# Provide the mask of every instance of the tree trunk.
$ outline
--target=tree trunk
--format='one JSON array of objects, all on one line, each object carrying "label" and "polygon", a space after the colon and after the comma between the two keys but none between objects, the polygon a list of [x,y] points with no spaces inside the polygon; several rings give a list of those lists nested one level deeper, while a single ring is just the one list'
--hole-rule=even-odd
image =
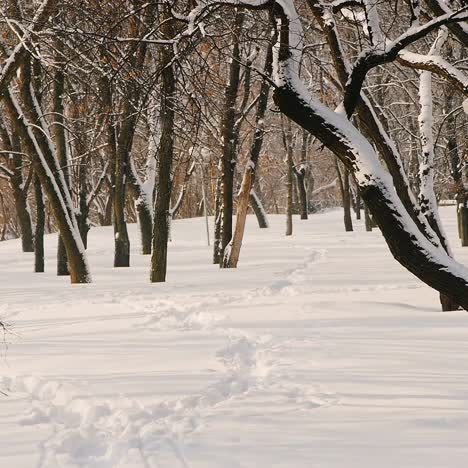
[{"label": "tree trunk", "polygon": [[243,238],[247,213],[249,205],[249,197],[252,184],[253,175],[253,171],[251,167],[247,167],[244,174],[238,198],[237,209],[237,214],[235,230],[232,244],[230,249],[229,256],[224,259],[224,267],[231,268],[236,268],[238,261]]},{"label": "tree trunk", "polygon": [[365,218],[365,224],[366,230],[367,232],[371,232],[373,227],[373,225],[371,217],[367,205],[364,206]]},{"label": "tree trunk", "polygon": [[345,168],[344,175],[344,186],[343,197],[344,215],[344,219],[345,231],[348,232],[353,231],[353,226],[351,212],[351,202],[350,181],[350,177],[349,170]]},{"label": "tree trunk", "polygon": [[[223,266],[230,268],[236,268],[238,262],[244,234],[246,220],[249,204],[249,200],[253,200],[253,209],[258,211],[257,217],[261,228],[267,227],[266,215],[253,189],[253,185],[255,178],[257,168],[264,137],[264,119],[267,107],[270,85],[268,81],[264,80],[261,86],[256,116],[256,128],[247,163],[245,169],[240,191],[238,197],[236,225],[229,256],[223,260]],[[267,52],[265,65],[264,69],[267,77],[271,74],[272,62],[272,44],[270,43]]]},{"label": "tree trunk", "polygon": [[23,160],[20,154],[21,150],[19,135],[13,131],[11,137],[7,130],[2,117],[0,115],[0,140],[5,150],[12,152],[8,156],[7,162],[8,168],[12,174],[9,178],[9,183],[12,191],[15,204],[15,208],[21,231],[22,252],[34,252],[34,240],[32,223],[27,196],[27,186],[25,186],[23,175]]},{"label": "tree trunk", "polygon": [[[452,299],[468,311],[468,271],[444,253],[440,245],[434,245],[426,237],[426,231],[419,231],[419,226],[405,210],[393,187],[389,182],[373,148],[349,122],[334,115],[335,122],[328,118],[328,111],[315,101],[306,101],[300,98],[289,81],[285,86],[275,89],[274,100],[283,113],[314,135],[328,148],[336,154],[349,169],[357,172],[360,176],[359,183],[361,195],[375,218],[395,259],[424,282]],[[376,170],[383,174],[382,178],[373,173],[372,183],[367,183],[366,169],[354,153],[356,142],[363,147],[358,152],[371,161]]]},{"label": "tree trunk", "polygon": [[335,168],[337,175],[343,207],[343,215],[345,231],[348,232],[353,231],[353,227],[351,213],[351,200],[350,191],[349,176],[349,172],[345,167],[343,172],[337,160],[335,160]]},{"label": "tree trunk", "polygon": [[220,264],[221,256],[220,257],[221,237],[221,215],[221,203],[222,205],[221,196],[221,177],[218,177],[217,182],[216,188],[215,203],[214,237],[213,248],[213,264]]},{"label": "tree trunk", "polygon": [[307,197],[307,192],[305,180],[305,170],[300,169],[299,171],[296,171],[297,182],[299,199],[300,211],[300,220],[308,220]]},{"label": "tree trunk", "polygon": [[45,219],[45,204],[41,184],[38,176],[34,174],[34,189],[36,204],[36,222],[34,238],[35,245],[34,245],[35,261],[34,272],[44,272],[44,241]]},{"label": "tree trunk", "polygon": [[304,130],[302,132],[301,157],[301,164],[299,168],[295,172],[297,179],[298,190],[300,207],[300,219],[304,220],[308,219],[308,209],[307,186],[306,181],[308,161],[307,163],[307,154],[309,138],[309,134]]},{"label": "tree trunk", "polygon": [[292,132],[291,123],[289,119],[286,122],[282,115],[281,121],[282,139],[284,148],[286,155],[285,161],[286,165],[286,230],[285,235],[288,236],[292,235],[293,227],[292,219],[293,189],[293,172],[294,170]]},{"label": "tree trunk", "polygon": [[356,187],[355,206],[355,210],[356,218],[357,220],[361,220],[361,198],[359,190]]},{"label": "tree trunk", "polygon": [[[62,171],[68,188],[70,187],[69,171],[66,144],[64,121],[64,108],[63,104],[64,84],[64,74],[62,69],[58,68],[54,77],[52,98],[52,102],[54,121],[51,127],[51,132],[54,142],[57,158]],[[66,249],[60,233],[58,237],[57,256],[57,276],[69,276],[69,270]]]},{"label": "tree trunk", "polygon": [[126,118],[122,123],[117,144],[117,149],[115,153],[115,176],[113,198],[114,232],[114,267],[130,267],[130,240],[128,234],[125,212],[126,196],[126,176],[128,160],[128,155],[130,151],[133,138],[133,125],[129,116],[132,112],[131,106],[127,99],[125,100],[123,114]]},{"label": "tree trunk", "polygon": [[10,115],[11,115],[28,153],[33,159],[34,168],[48,197],[49,201],[66,248],[69,261],[71,283],[89,283],[91,279],[84,248],[78,234],[76,220],[69,192],[56,156],[46,137],[48,131],[45,127],[45,121],[41,118],[34,90],[30,83],[28,71],[25,69],[22,76],[21,91],[27,116],[10,90],[3,95],[4,102]]},{"label": "tree trunk", "polygon": [[244,17],[244,12],[237,11],[234,24],[232,57],[229,69],[229,80],[225,92],[225,97],[221,128],[222,144],[221,202],[221,238],[219,258],[220,266],[222,266],[226,248],[232,240],[232,232],[234,177],[236,161],[237,161],[237,145],[238,135],[234,133],[236,118],[236,100],[238,95],[240,83],[240,44],[239,39]]},{"label": "tree trunk", "polygon": [[286,188],[287,192],[286,215],[286,229],[285,236],[291,236],[293,231],[292,213],[293,183],[293,168],[292,151],[288,151],[286,163],[287,163],[287,177]]},{"label": "tree trunk", "polygon": [[268,228],[269,226],[266,212],[256,192],[251,189],[249,198],[250,202],[250,205],[256,216],[257,221],[260,229]]},{"label": "tree trunk", "polygon": [[[162,100],[161,107],[161,135],[158,165],[158,177],[157,192],[154,210],[153,243],[150,278],[151,282],[162,282],[166,281],[168,240],[169,236],[170,207],[172,184],[172,166],[174,154],[174,130],[176,83],[173,66],[174,52],[172,46],[161,49],[161,56],[163,65],[161,91]],[[173,23],[170,19],[170,12],[165,5],[162,13],[165,20],[161,28],[166,37],[173,38],[176,32]]]},{"label": "tree trunk", "polygon": [[458,222],[461,244],[464,248],[468,246],[468,207],[460,205],[458,208]]}]

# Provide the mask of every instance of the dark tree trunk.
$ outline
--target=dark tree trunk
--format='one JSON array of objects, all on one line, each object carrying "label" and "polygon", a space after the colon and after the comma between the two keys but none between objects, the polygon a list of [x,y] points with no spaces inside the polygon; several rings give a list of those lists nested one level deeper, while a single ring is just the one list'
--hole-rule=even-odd
[{"label": "dark tree trunk", "polygon": [[372,219],[371,218],[367,205],[364,206],[365,218],[365,224],[366,230],[367,232],[371,232],[373,227]]},{"label": "dark tree trunk", "polygon": [[293,207],[293,174],[294,170],[292,132],[291,122],[288,118],[287,121],[282,117],[281,121],[282,139],[284,148],[286,155],[285,161],[286,165],[286,230],[285,235],[288,236],[292,235],[293,229],[292,215]]},{"label": "dark tree trunk", "polygon": [[459,233],[462,247],[468,247],[468,207],[460,205],[458,207],[458,221]]},{"label": "dark tree trunk", "polygon": [[68,276],[69,274],[67,255],[66,250],[62,236],[59,233],[58,237],[57,250],[57,276]]},{"label": "dark tree trunk", "polygon": [[[154,208],[154,218],[150,282],[164,282],[166,278],[168,241],[169,236],[170,208],[172,181],[171,173],[174,154],[174,130],[176,83],[173,66],[174,52],[172,46],[162,48],[161,55],[163,67],[161,89],[162,100],[161,105],[161,136],[158,163],[158,176],[157,193]],[[173,23],[170,19],[170,13],[167,7],[162,7],[163,24],[161,28],[164,34],[168,39],[173,38],[176,33]]]},{"label": "dark tree trunk", "polygon": [[12,174],[9,178],[9,183],[11,187],[15,204],[15,208],[21,231],[22,252],[34,252],[34,240],[32,222],[27,197],[27,185],[24,180],[23,175],[23,163],[22,156],[18,153],[22,152],[18,134],[13,133],[10,137],[3,120],[0,115],[0,141],[3,145],[4,149],[12,152],[7,159],[8,168]]},{"label": "dark tree trunk", "polygon": [[115,176],[113,198],[114,232],[114,267],[130,267],[130,240],[128,234],[125,212],[126,198],[126,177],[128,160],[133,138],[133,132],[134,128],[133,121],[136,117],[131,117],[133,110],[129,101],[125,99],[123,114],[125,120],[122,122],[117,143],[117,149],[115,153]]},{"label": "dark tree trunk", "polygon": [[[402,223],[399,216],[403,215],[402,207],[396,212],[387,187],[383,182],[371,184],[360,182],[361,195],[377,222],[395,259],[399,261],[402,265],[427,284],[450,298],[468,311],[468,280],[456,274],[448,267],[443,266],[454,263],[447,255],[442,254],[435,258],[431,252],[435,249],[440,252],[442,248],[436,248],[427,240],[423,240],[425,234],[423,230],[419,241]],[[312,133],[327,147],[335,153],[350,170],[354,169],[358,163],[351,147],[342,134],[342,129],[334,125],[312,107],[301,100],[289,85],[275,90],[275,100],[282,112]]]},{"label": "dark tree trunk", "polygon": [[34,189],[36,204],[36,222],[34,239],[35,241],[35,261],[34,272],[44,272],[44,242],[45,220],[45,204],[41,184],[38,176],[34,174]]},{"label": "dark tree trunk", "polygon": [[353,230],[353,226],[351,212],[351,200],[350,181],[350,177],[349,170],[345,168],[344,175],[344,186],[343,197],[344,215],[344,219],[345,231],[349,232]]},{"label": "dark tree trunk", "polygon": [[88,246],[88,234],[90,229],[89,216],[88,194],[87,187],[87,165],[84,161],[80,166],[79,173],[79,213],[77,217],[78,227],[83,244],[86,250]]},{"label": "dark tree trunk", "polygon": [[335,160],[335,166],[342,200],[343,208],[343,215],[345,231],[348,232],[353,231],[353,228],[351,212],[351,199],[349,177],[349,171],[345,168],[342,170],[337,160]]},{"label": "dark tree trunk", "polygon": [[356,218],[357,220],[361,220],[361,196],[359,191],[357,187],[356,189],[355,204],[355,210]]},{"label": "dark tree trunk", "polygon": [[288,236],[292,235],[293,229],[292,215],[293,181],[293,168],[292,151],[288,151],[286,163],[287,176],[286,185],[287,196],[286,205],[286,230],[285,235]]},{"label": "dark tree trunk", "polygon": [[[64,107],[63,103],[64,85],[64,74],[62,69],[57,69],[54,77],[54,81],[52,97],[52,101],[54,122],[51,126],[51,131],[55,146],[58,161],[64,176],[65,182],[69,189],[70,183],[65,134],[64,121]],[[65,246],[60,233],[58,237],[57,256],[57,276],[65,276],[69,275],[68,260]]]},{"label": "dark tree trunk", "polygon": [[138,221],[138,227],[140,232],[141,244],[141,250],[143,255],[151,255],[152,245],[153,215],[151,207],[153,200],[148,200],[148,194],[143,189],[138,181],[133,168],[129,165],[127,168],[127,173],[130,189],[136,202],[135,203],[136,213]]},{"label": "dark tree trunk", "polygon": [[239,38],[245,13],[237,11],[236,15],[233,36],[233,41],[232,58],[229,69],[229,79],[227,87],[225,91],[225,100],[221,126],[222,144],[221,202],[221,238],[219,258],[220,265],[222,266],[225,250],[231,241],[232,237],[233,199],[233,192],[234,176],[237,157],[237,145],[238,135],[235,134],[236,108],[236,100],[238,95],[240,83],[240,47]]}]

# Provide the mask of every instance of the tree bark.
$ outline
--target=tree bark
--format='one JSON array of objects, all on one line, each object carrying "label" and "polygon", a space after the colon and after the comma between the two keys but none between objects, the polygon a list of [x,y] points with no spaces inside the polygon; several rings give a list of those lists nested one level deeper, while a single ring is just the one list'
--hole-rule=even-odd
[{"label": "tree bark", "polygon": [[27,67],[23,71],[20,89],[26,114],[11,91],[4,94],[3,99],[9,114],[13,116],[13,120],[22,139],[26,151],[33,159],[34,168],[47,195],[66,248],[69,262],[71,283],[87,283],[91,281],[90,274],[83,245],[79,236],[70,194],[67,187],[55,153],[46,136],[48,132],[37,102],[34,90],[30,83],[30,78]]},{"label": "tree bark", "polygon": [[23,158],[21,154],[21,148],[19,135],[14,133],[10,136],[2,117],[0,115],[0,141],[6,151],[11,151],[6,161],[8,169],[11,173],[9,180],[9,184],[12,190],[17,217],[20,225],[22,249],[23,252],[34,252],[34,242],[33,229],[29,205],[27,198],[27,190],[23,175]]},{"label": "tree bark", "polygon": [[45,220],[45,206],[42,188],[39,177],[34,174],[34,189],[36,204],[36,222],[34,239],[35,241],[35,261],[34,272],[44,272],[44,242]]},{"label": "tree bark", "polygon": [[[154,208],[154,217],[151,268],[150,278],[151,282],[164,282],[166,278],[170,214],[170,205],[172,185],[172,166],[174,155],[174,136],[176,81],[173,66],[174,52],[172,46],[162,48],[161,56],[163,67],[161,89],[162,100],[161,107],[161,135],[158,165],[158,176],[157,193]],[[164,35],[169,39],[173,38],[176,33],[168,7],[163,5],[162,11],[163,22],[161,27]]]},{"label": "tree bark", "polygon": [[236,100],[238,95],[240,83],[240,37],[244,16],[243,12],[237,10],[235,19],[234,30],[232,35],[233,41],[232,57],[229,69],[229,80],[225,92],[225,97],[221,128],[222,142],[221,204],[221,237],[219,257],[220,266],[222,266],[224,259],[225,250],[231,241],[232,237],[233,199],[233,193],[234,175],[237,158],[237,145],[238,135],[234,133],[236,116]]},{"label": "tree bark", "polygon": [[[53,119],[53,123],[51,126],[51,134],[53,138],[57,157],[60,166],[68,189],[70,186],[70,181],[66,146],[63,97],[65,78],[63,71],[60,67],[55,73],[54,78],[52,97]],[[59,234],[58,238],[57,253],[57,276],[69,276],[69,270],[66,249],[61,235]]]},{"label": "tree bark", "polygon": [[[260,227],[263,228],[268,226],[263,208],[260,206],[260,202],[253,191],[253,186],[264,137],[264,119],[267,108],[270,84],[267,80],[263,80],[260,91],[255,122],[256,122],[256,127],[247,163],[245,168],[240,191],[238,197],[236,223],[234,235],[229,255],[223,261],[224,266],[230,268],[236,268],[238,262],[244,234],[246,220],[249,204],[249,200],[257,216]],[[272,63],[272,43],[270,43],[266,55],[266,59],[264,69],[266,77],[271,75]]]},{"label": "tree bark", "polygon": [[255,190],[251,189],[249,197],[250,205],[256,216],[257,221],[260,229],[264,229],[269,227],[268,221],[265,210]]}]

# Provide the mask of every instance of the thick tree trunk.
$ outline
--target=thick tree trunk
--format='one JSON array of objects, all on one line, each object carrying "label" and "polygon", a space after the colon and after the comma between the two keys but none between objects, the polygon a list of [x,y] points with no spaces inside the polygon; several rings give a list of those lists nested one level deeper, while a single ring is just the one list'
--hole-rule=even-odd
[{"label": "thick tree trunk", "polygon": [[44,272],[44,242],[45,220],[45,204],[41,184],[38,176],[34,174],[34,189],[36,204],[36,222],[34,238],[35,246],[34,244],[35,261],[34,272]]},{"label": "thick tree trunk", "polygon": [[[418,226],[408,215],[389,182],[370,144],[363,139],[354,127],[338,118],[339,124],[332,123],[326,111],[316,102],[307,103],[288,85],[275,90],[275,100],[282,112],[312,133],[327,147],[336,154],[349,169],[357,172],[360,176],[359,183],[361,194],[378,224],[395,259],[424,282],[442,293],[468,310],[468,271],[444,253],[440,245],[436,246],[427,240],[424,233],[418,230]],[[383,176],[368,183],[364,177],[366,170],[353,152],[355,144],[364,145],[359,154],[372,159],[372,163]]]},{"label": "thick tree trunk", "polygon": [[152,235],[153,217],[152,213],[150,209],[146,203],[137,203],[136,206],[138,220],[138,224],[140,233],[141,241],[141,253],[144,255],[151,255],[152,245]]},{"label": "thick tree trunk", "polygon": [[[157,193],[154,208],[154,217],[151,268],[150,278],[151,282],[164,282],[166,278],[168,241],[169,237],[170,207],[172,184],[172,166],[174,155],[174,134],[176,81],[173,66],[174,52],[172,46],[162,48],[161,55],[163,67],[161,90],[162,99],[161,108],[161,135],[158,165],[158,176]],[[163,7],[163,16],[165,20],[162,27],[163,33],[169,38],[173,38],[176,32],[167,7]]]}]

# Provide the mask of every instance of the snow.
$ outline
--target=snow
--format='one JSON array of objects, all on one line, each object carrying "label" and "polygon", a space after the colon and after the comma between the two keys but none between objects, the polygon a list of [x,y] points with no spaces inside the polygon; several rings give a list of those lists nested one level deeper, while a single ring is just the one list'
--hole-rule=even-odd
[{"label": "snow", "polygon": [[[0,316],[10,324],[9,345],[2,350],[0,396],[0,467],[120,467],[261,468],[265,467],[390,468],[463,468],[468,458],[468,316],[466,312],[440,313],[437,294],[403,269],[391,257],[378,229],[366,234],[363,221],[355,221],[357,232],[344,233],[341,209],[295,221],[293,237],[283,236],[284,216],[270,215],[270,229],[258,229],[254,216],[248,216],[242,258],[238,270],[220,269],[211,263],[212,249],[206,246],[203,218],[174,221],[167,284],[149,284],[149,257],[139,254],[137,226],[129,225],[133,266],[128,269],[112,269],[112,227],[90,230],[89,255],[95,283],[71,286],[66,278],[54,276],[56,235],[46,236],[46,274],[32,274],[33,254],[22,253],[19,240],[0,243]],[[455,207],[443,207],[440,212],[452,245],[457,246]],[[454,248],[458,259],[468,263],[468,249]]]}]

